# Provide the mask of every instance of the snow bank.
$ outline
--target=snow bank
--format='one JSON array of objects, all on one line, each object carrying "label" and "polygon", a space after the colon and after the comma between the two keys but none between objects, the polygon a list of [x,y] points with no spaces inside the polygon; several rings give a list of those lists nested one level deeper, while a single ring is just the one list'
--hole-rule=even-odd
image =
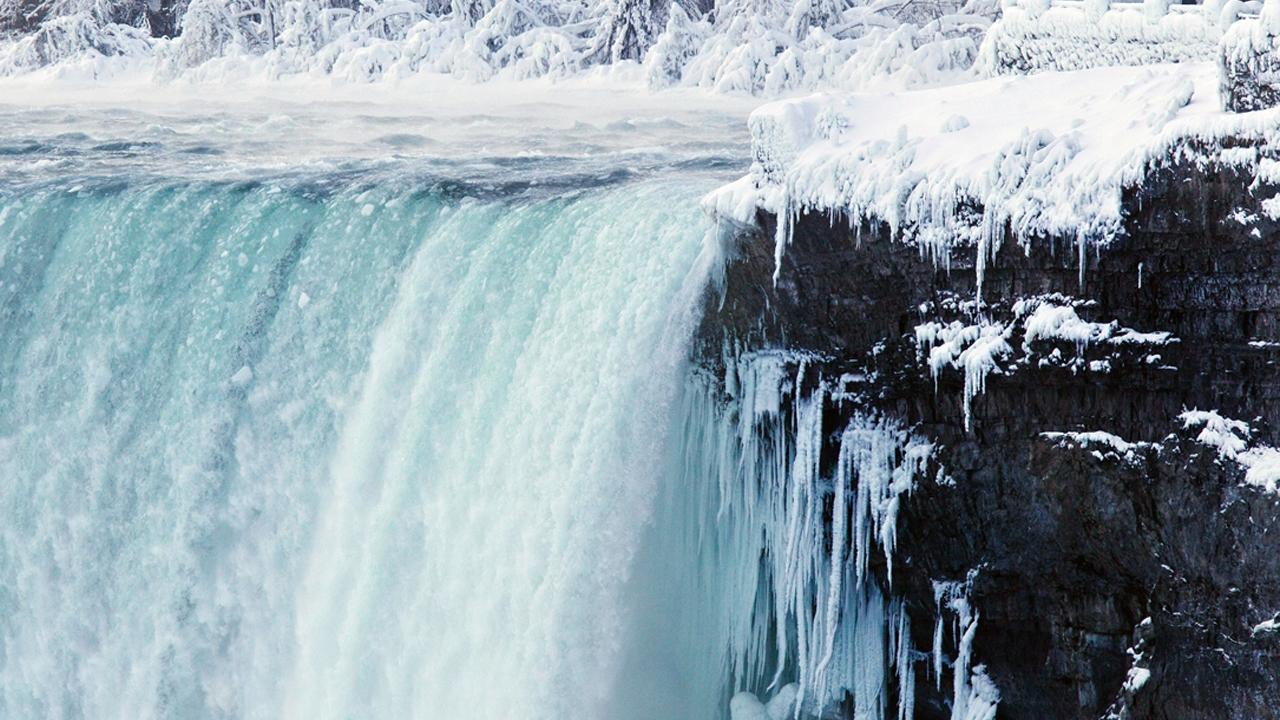
[{"label": "snow bank", "polygon": [[1122,227],[1122,189],[1139,183],[1150,166],[1168,161],[1179,142],[1273,137],[1280,122],[1280,110],[1230,115],[1219,108],[1217,70],[1211,62],[1143,67],[1115,67],[994,79],[943,88],[887,94],[823,94],[767,104],[750,115],[753,164],[747,177],[707,196],[704,208],[736,222],[753,223],[757,209],[782,216],[776,240],[779,258],[789,242],[790,219],[803,211],[844,215],[852,228],[865,221],[886,223],[898,240],[916,245],[942,265],[956,246],[975,246],[978,280],[1008,231],[1024,245],[1046,236],[1077,240],[1082,257],[1088,245],[1108,243]]},{"label": "snow bank", "polygon": [[977,63],[979,73],[989,75],[1015,74],[1051,70],[1074,70],[1117,65],[1144,65],[1214,60],[1223,28],[1236,18],[1239,2],[1226,9],[1221,2],[1187,6],[1156,3],[1129,3],[1110,5],[1107,0],[1084,2],[1061,0],[1043,11],[1034,1],[1027,7],[1008,7],[984,38]]}]

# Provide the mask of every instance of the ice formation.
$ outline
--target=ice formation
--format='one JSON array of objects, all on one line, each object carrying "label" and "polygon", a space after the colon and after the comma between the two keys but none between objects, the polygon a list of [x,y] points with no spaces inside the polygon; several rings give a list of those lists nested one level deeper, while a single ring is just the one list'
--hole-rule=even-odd
[{"label": "ice formation", "polygon": [[972,400],[985,390],[986,376],[1000,369],[999,361],[1011,355],[1013,351],[1008,342],[1012,329],[1000,323],[983,323],[968,325],[958,321],[945,325],[931,321],[915,327],[916,341],[921,353],[928,352],[928,363],[936,388],[938,379],[944,369],[951,367],[960,369],[964,375],[963,407],[965,430],[972,428]]},{"label": "ice formation", "polygon": [[[743,224],[753,224],[759,209],[779,216],[776,251],[780,258],[790,240],[791,219],[802,213],[826,214],[855,228],[867,223],[887,225],[895,240],[917,245],[922,254],[947,267],[954,248],[972,248],[980,287],[987,265],[1008,237],[1027,247],[1045,237],[1078,243],[1082,281],[1087,248],[1108,244],[1123,227],[1122,192],[1142,181],[1149,169],[1172,160],[1187,144],[1230,137],[1243,143],[1273,136],[1280,125],[1280,110],[1234,115],[1221,110],[1217,68],[1210,62],[1144,67],[1114,67],[994,79],[941,88],[881,95],[825,94],[767,104],[750,115],[753,163],[749,175],[708,195],[703,204],[710,212]],[[1267,171],[1255,153],[1247,158],[1260,178]]]},{"label": "ice formation", "polygon": [[855,6],[821,0],[710,3],[700,0],[191,0],[170,5],[132,0],[115,4],[88,0],[65,0],[41,4],[37,13],[18,0],[0,1],[0,77],[49,68],[66,75],[100,77],[126,72],[152,73],[157,79],[216,79],[315,75],[359,83],[441,72],[469,80],[559,78],[581,75],[595,68],[613,68],[630,77],[638,64],[649,87],[696,86],[723,92],[779,94],[817,87],[915,86],[937,84],[967,76],[996,5],[988,0],[945,0],[925,6],[902,0]]},{"label": "ice formation", "polygon": [[[972,405],[975,398],[985,392],[987,375],[1013,371],[1033,363],[1040,367],[1070,367],[1073,371],[1108,372],[1112,369],[1108,360],[1085,361],[1085,351],[1091,344],[1126,350],[1155,347],[1178,341],[1167,332],[1141,332],[1119,326],[1118,322],[1103,323],[1081,320],[1076,309],[1083,304],[1061,295],[1023,298],[1009,309],[1010,320],[1002,321],[992,319],[993,311],[975,302],[950,303],[943,310],[969,316],[945,323],[930,319],[914,328],[914,340],[921,357],[927,364],[935,384],[947,369],[958,369],[963,375],[963,413],[965,430],[972,430]],[[1065,358],[1055,343],[1068,343],[1075,346],[1075,357]],[[1018,335],[1022,337],[1017,352],[1014,344]],[[921,312],[932,310],[926,305]]]},{"label": "ice formation", "polygon": [[957,653],[953,665],[953,691],[951,720],[994,720],[1000,699],[999,690],[987,675],[984,665],[972,666],[972,654],[979,618],[969,599],[969,590],[976,573],[972,571],[965,581],[934,581],[934,592],[938,615],[934,639],[933,656],[936,676],[941,678],[942,652],[940,645],[943,636],[942,625],[948,611],[954,613],[958,643]]},{"label": "ice formation", "polygon": [[1276,53],[1280,31],[1280,5],[1268,0],[1257,19],[1238,22],[1228,28],[1220,43],[1219,59],[1222,76],[1222,92],[1224,107],[1234,112],[1245,112],[1275,107],[1280,101],[1280,85],[1276,81],[1276,71],[1280,66],[1280,57]]},{"label": "ice formation", "polygon": [[1166,2],[1112,3],[1108,0],[1064,1],[1060,0],[1043,9],[1035,2],[1004,8],[1002,15],[983,39],[977,64],[978,73],[990,75],[1069,70],[1122,65],[1150,65],[1162,63],[1215,60],[1223,30],[1233,22],[1241,10],[1241,3],[1208,2],[1202,5],[1171,5]]},{"label": "ice formation", "polygon": [[[930,480],[932,447],[890,418],[855,411],[843,429],[823,426],[823,405],[831,401],[828,381],[807,376],[805,358],[777,353],[752,353],[730,357],[725,378],[693,382],[687,406],[684,476],[675,487],[702,487],[700,496],[684,499],[688,545],[669,551],[672,564],[689,557],[700,559],[684,586],[707,588],[697,598],[681,602],[685,612],[722,623],[710,636],[724,638],[699,652],[721,660],[703,666],[723,668],[734,695],[734,718],[774,718],[758,698],[781,695],[793,681],[797,714],[816,717],[850,693],[856,718],[911,718],[917,666],[926,656],[913,647],[906,609],[891,591],[899,505],[918,483]],[[959,611],[964,593],[959,592],[937,611],[958,616],[956,638],[963,638],[977,618]],[[967,679],[955,688],[966,701],[974,691],[968,654],[957,652],[956,671]],[[873,557],[883,559],[884,574],[871,572]],[[978,694],[995,702],[998,697],[984,685]],[[942,657],[941,637],[935,652]]]},{"label": "ice formation", "polygon": [[1215,449],[1223,458],[1237,463],[1245,469],[1245,483],[1273,492],[1280,490],[1280,449],[1252,442],[1252,429],[1247,422],[1224,417],[1216,411],[1187,410],[1178,417],[1186,430],[1199,430],[1195,440]]}]

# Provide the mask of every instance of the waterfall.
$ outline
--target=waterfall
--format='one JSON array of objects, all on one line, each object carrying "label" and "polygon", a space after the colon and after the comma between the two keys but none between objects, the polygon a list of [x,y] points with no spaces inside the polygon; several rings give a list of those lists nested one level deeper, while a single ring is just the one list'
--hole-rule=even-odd
[{"label": "waterfall", "polygon": [[689,177],[501,196],[447,183],[410,190],[393,178],[331,177],[242,183],[87,181],[0,189],[0,585],[0,716],[11,718],[600,718],[616,693],[629,613],[626,585],[654,500],[707,262],[704,217],[695,202],[715,181]]},{"label": "waterfall", "polygon": [[[695,203],[716,180],[684,168],[679,177],[575,176],[564,183],[492,185],[414,181],[372,170],[220,182],[154,178],[55,180],[0,186],[0,657],[0,717],[57,719],[456,718],[468,720],[702,720],[849,715],[859,720],[910,719],[916,674],[943,673],[943,612],[957,614],[956,638],[977,626],[960,589],[939,600],[933,658],[914,647],[907,610],[891,587],[898,507],[928,469],[930,446],[892,419],[857,410],[834,428],[825,417],[840,384],[805,372],[809,357],[779,352],[726,352],[724,376],[711,378],[687,361],[705,290],[719,276],[722,241]],[[957,652],[956,706],[975,718],[993,712],[998,695],[979,667],[968,673],[970,642]]]}]

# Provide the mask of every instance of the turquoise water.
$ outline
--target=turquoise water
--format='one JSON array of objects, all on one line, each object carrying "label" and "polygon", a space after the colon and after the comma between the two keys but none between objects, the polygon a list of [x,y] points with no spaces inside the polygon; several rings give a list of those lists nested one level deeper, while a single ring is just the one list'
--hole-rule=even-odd
[{"label": "turquoise water", "polygon": [[570,173],[532,187],[491,172],[483,184],[359,169],[240,182],[102,175],[12,183],[0,189],[0,598],[0,716],[8,718],[614,718],[634,608],[625,587],[652,509],[708,259],[704,251],[709,223],[696,200],[723,178],[703,171],[639,174]]}]

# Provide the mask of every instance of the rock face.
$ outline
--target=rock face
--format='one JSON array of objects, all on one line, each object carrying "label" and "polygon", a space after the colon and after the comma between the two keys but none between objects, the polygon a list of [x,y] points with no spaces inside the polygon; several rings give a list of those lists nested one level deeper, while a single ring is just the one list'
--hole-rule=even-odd
[{"label": "rock face", "polygon": [[[1280,633],[1267,624],[1280,610],[1280,493],[1245,483],[1243,468],[1196,438],[1201,429],[1178,420],[1186,409],[1214,410],[1252,425],[1251,441],[1276,444],[1280,401],[1280,255],[1274,249],[1280,226],[1262,210],[1277,192],[1240,167],[1187,159],[1150,172],[1142,187],[1125,197],[1126,233],[1102,250],[1089,250],[1082,283],[1075,243],[1045,238],[1023,247],[1008,237],[987,267],[978,306],[973,248],[955,248],[948,269],[874,226],[854,230],[824,214],[800,216],[774,286],[773,218],[761,215],[759,230],[742,232],[721,288],[710,295],[697,348],[700,362],[717,372],[728,347],[806,350],[826,358],[808,367],[858,398],[858,404],[898,417],[935,442],[939,464],[952,482],[920,483],[900,515],[893,587],[911,607],[914,647],[929,649],[935,605],[933,581],[971,578],[970,599],[980,616],[973,656],[1000,689],[999,718],[1154,718],[1175,720],[1280,718]],[[973,402],[971,428],[964,422],[964,372],[945,367],[935,379],[914,328],[930,323],[1001,321],[1013,326],[1010,348]],[[1146,347],[1027,338],[1016,324],[1016,301],[1055,293],[1086,319],[1144,331],[1168,331],[1177,341]],[[916,718],[950,718],[950,677],[938,686],[918,662]],[[1185,148],[1184,158],[1218,157],[1218,148]],[[832,404],[827,410],[837,428],[852,404]]]}]

